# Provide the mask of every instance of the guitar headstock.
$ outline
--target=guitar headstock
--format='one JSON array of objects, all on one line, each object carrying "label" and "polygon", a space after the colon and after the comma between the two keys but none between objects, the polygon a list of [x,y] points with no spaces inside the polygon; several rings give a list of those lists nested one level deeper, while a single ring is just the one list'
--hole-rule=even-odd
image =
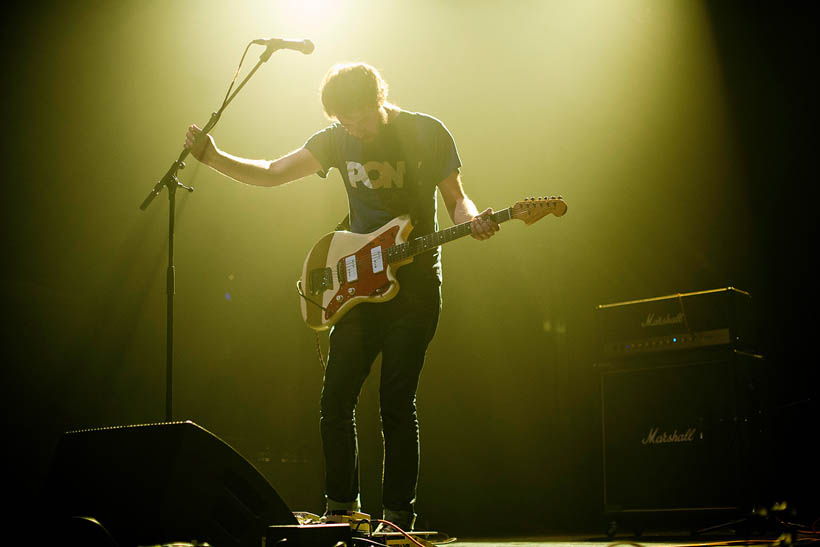
[{"label": "guitar headstock", "polygon": [[566,213],[567,205],[561,196],[556,197],[535,198],[530,198],[517,202],[511,207],[512,213],[511,217],[519,219],[523,221],[528,225],[533,223],[539,220],[548,214],[552,214],[558,217],[562,216]]}]

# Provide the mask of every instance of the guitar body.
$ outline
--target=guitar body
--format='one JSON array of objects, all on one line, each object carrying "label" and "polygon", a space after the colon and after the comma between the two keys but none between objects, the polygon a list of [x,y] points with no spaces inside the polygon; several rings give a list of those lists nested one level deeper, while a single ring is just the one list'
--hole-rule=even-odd
[{"label": "guitar body", "polygon": [[365,302],[383,302],[394,298],[400,289],[395,273],[398,268],[413,261],[412,257],[389,265],[385,252],[391,247],[405,242],[413,228],[408,214],[395,218],[377,230],[368,234],[357,234],[345,231],[329,232],[315,244],[306,258],[298,285],[302,297],[301,308],[303,319],[310,328],[319,331],[330,329],[352,307]]}]

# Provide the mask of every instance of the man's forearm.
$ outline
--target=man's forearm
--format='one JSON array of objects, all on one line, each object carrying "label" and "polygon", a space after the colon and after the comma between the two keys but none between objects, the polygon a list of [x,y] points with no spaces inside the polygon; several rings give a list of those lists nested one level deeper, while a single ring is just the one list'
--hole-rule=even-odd
[{"label": "man's forearm", "polygon": [[213,146],[203,159],[203,163],[230,178],[241,183],[258,186],[276,186],[280,184],[271,168],[271,160],[255,160],[234,156]]},{"label": "man's forearm", "polygon": [[470,198],[465,195],[456,200],[453,208],[450,212],[451,219],[453,220],[454,224],[459,224],[470,221],[471,219],[479,214],[477,208]]}]

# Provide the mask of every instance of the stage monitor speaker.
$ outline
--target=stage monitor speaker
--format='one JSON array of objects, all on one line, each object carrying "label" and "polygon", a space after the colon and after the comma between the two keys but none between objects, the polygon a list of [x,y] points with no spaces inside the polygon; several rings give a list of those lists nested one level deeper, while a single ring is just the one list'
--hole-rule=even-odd
[{"label": "stage monitor speaker", "polygon": [[607,364],[601,374],[604,486],[605,513],[732,510],[751,502],[761,478],[755,474],[756,462],[762,457],[765,398],[761,383],[763,359],[759,356],[728,349],[662,354]]},{"label": "stage monitor speaker", "polygon": [[119,545],[152,545],[194,540],[220,546],[259,546],[269,525],[298,524],[293,514],[271,485],[254,467],[227,444],[203,428],[191,422],[148,424],[68,432],[60,440],[44,489],[44,501],[48,509],[48,521],[54,525],[53,532],[59,534],[59,523],[78,517],[97,519]]}]

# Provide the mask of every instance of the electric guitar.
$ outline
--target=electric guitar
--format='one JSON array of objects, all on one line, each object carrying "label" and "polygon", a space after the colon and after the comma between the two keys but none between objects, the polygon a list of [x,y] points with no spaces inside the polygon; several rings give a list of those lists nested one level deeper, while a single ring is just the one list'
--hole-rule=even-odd
[{"label": "electric guitar", "polygon": [[[411,262],[416,255],[429,251],[440,245],[471,234],[471,223],[467,222],[410,240],[407,239],[413,227],[407,214],[395,218],[374,232],[363,234],[339,231],[328,233],[313,246],[304,263],[301,277],[296,284],[301,298],[301,308],[303,319],[309,327],[317,331],[329,329],[357,304],[385,302],[395,297],[400,289],[395,273],[399,268]],[[529,225],[549,214],[559,217],[565,214],[568,204],[560,197],[526,199],[490,216],[498,224],[513,219],[518,219]]]}]

